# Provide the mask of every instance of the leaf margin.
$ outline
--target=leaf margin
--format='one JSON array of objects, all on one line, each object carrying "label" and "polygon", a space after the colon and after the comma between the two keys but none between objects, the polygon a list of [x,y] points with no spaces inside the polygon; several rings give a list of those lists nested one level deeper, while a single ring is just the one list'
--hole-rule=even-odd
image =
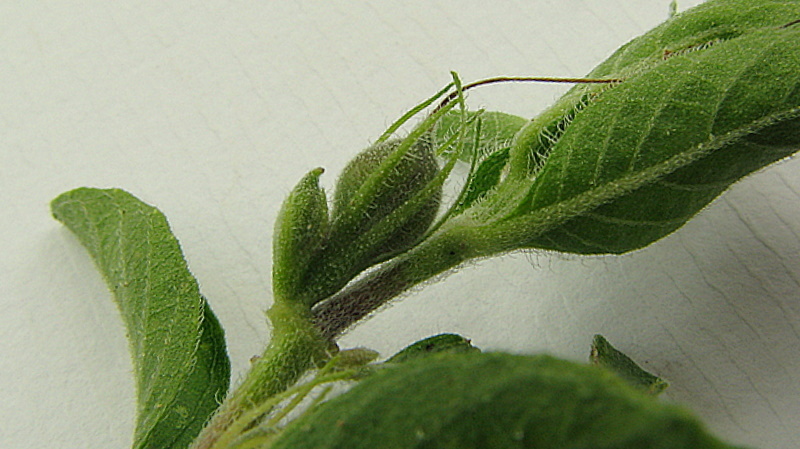
[{"label": "leaf margin", "polygon": [[[188,446],[227,393],[230,380],[230,363],[224,341],[224,332],[204,297],[200,294],[197,282],[189,270],[177,240],[171,231],[165,216],[158,210],[121,189],[103,189],[82,187],[66,192],[53,199],[50,205],[52,215],[72,232],[87,250],[110,290],[126,327],[136,381],[137,414],[133,445],[137,449],[165,449],[164,442],[169,442],[171,448],[184,448]],[[154,284],[158,292],[171,291],[190,303],[167,309],[177,327],[160,334],[156,328],[142,327],[138,314],[142,313],[134,303],[141,301],[148,303],[152,300],[139,293],[140,288],[149,291]],[[153,268],[153,247],[143,252],[125,250],[123,242],[128,239],[159,245],[165,263]],[[205,376],[209,381],[199,400],[185,381]],[[151,352],[147,342],[148,331],[165,338],[161,351]],[[166,366],[153,362],[157,359],[172,361],[179,369],[165,373],[158,372]],[[211,357],[207,362],[208,372],[198,372],[198,354]],[[138,269],[150,274],[159,270],[165,271],[152,278],[133,275]],[[184,340],[179,351],[172,339]],[[165,388],[164,379],[171,380],[174,388]],[[185,416],[192,409],[199,409],[196,416]]]}]

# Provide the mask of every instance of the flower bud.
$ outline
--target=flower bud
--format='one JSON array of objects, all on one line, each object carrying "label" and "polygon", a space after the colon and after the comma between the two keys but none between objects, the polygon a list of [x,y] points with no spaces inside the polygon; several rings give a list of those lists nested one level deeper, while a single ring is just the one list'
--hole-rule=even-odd
[{"label": "flower bud", "polygon": [[388,256],[407,249],[423,236],[435,218],[441,199],[441,189],[435,189],[423,198],[415,198],[435,177],[439,169],[429,140],[423,138],[414,143],[392,166],[387,166],[387,160],[398,157],[397,152],[403,141],[395,140],[380,143],[368,148],[358,155],[346,166],[338,180],[334,195],[332,216],[334,231],[354,239],[371,229],[409,201],[414,201],[416,206],[413,213],[400,217],[393,224],[393,230],[378,241],[370,242],[371,249],[366,252],[371,263],[376,263]]},{"label": "flower bud", "polygon": [[346,166],[337,182],[332,209],[330,228],[324,244],[315,260],[314,270],[309,271],[305,284],[305,300],[312,305],[337,292],[362,271],[412,247],[422,238],[436,217],[442,193],[441,182],[436,182],[439,168],[429,141],[421,138],[415,142],[408,140],[398,140],[379,143],[368,148],[357,156]]},{"label": "flower bud", "polygon": [[303,276],[308,269],[314,255],[324,241],[328,226],[328,212],[325,192],[319,187],[318,180],[324,169],[316,168],[303,177],[284,202],[276,221],[273,242],[273,290],[277,300],[299,300]]}]

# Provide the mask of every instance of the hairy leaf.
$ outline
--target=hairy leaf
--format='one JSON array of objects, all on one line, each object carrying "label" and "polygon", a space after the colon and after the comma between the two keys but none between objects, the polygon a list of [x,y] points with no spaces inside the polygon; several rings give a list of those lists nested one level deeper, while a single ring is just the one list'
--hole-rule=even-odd
[{"label": "hairy leaf", "polygon": [[[448,147],[451,152],[455,148],[461,148],[458,157],[474,165],[465,183],[463,194],[453,206],[452,214],[457,215],[482,198],[498,184],[502,178],[502,173],[509,159],[509,151],[515,136],[529,120],[509,114],[498,112],[470,111],[465,119],[474,121],[466,129],[462,138],[463,147],[454,146]],[[434,145],[437,148],[456,135],[464,118],[459,111],[451,111],[438,122],[432,137]]]},{"label": "hairy leaf", "polygon": [[320,406],[290,424],[270,448],[356,449],[361,448],[439,448],[468,449],[515,448],[558,449],[569,448],[618,449],[635,448],[704,449],[729,447],[708,434],[698,422],[682,409],[661,403],[631,388],[617,377],[604,369],[563,361],[547,356],[531,357],[492,353],[488,354],[440,354],[396,365],[368,377],[347,393]]},{"label": "hairy leaf", "polygon": [[[524,118],[500,112],[491,111],[487,112],[473,111],[467,113],[467,120],[479,115],[481,121],[480,136],[476,136],[476,126],[469,126],[463,136],[464,146],[459,157],[469,162],[477,151],[479,158],[483,158],[495,151],[510,147],[515,134],[529,121]],[[463,121],[460,111],[453,111],[443,116],[436,126],[433,137],[434,144],[437,148],[443,143],[459,132],[459,127]],[[475,142],[479,142],[476,148]],[[452,151],[452,147],[447,151]]]},{"label": "hairy leaf", "polygon": [[644,370],[629,357],[615,348],[602,335],[595,335],[593,341],[591,349],[590,358],[592,364],[604,367],[611,370],[625,380],[631,385],[644,391],[650,394],[656,395],[662,392],[668,387],[668,383],[662,379]]},{"label": "hairy leaf", "polygon": [[408,288],[471,260],[526,248],[546,249],[585,254],[621,253],[645,247],[677,229],[740,178],[797,152],[800,142],[800,1],[740,0],[713,0],[672,18],[659,27],[624,46],[588,76],[621,82],[581,84],[516,133],[505,165],[499,172],[500,182],[491,186],[498,173],[495,165],[480,165],[471,174],[471,180],[482,170],[488,175],[478,198],[460,211],[461,198],[471,199],[470,190],[457,201],[454,212],[425,240],[318,305],[313,314],[326,335],[335,335]]},{"label": "hairy leaf", "polygon": [[188,270],[178,243],[162,213],[122,190],[81,188],[63,194],[52,202],[51,207],[54,217],[66,225],[88,250],[111,290],[126,325],[136,378],[138,405],[134,448],[186,448],[227,393],[230,371],[222,329],[199,291],[197,282]]},{"label": "hairy leaf", "polygon": [[[800,18],[800,2],[727,0],[712,1],[677,16],[625,46],[588,76],[621,78],[625,80],[614,87],[591,86],[576,88],[520,133],[512,150],[510,184],[533,176],[527,195],[515,211],[518,216],[507,224],[521,232],[526,226],[533,231],[523,246],[579,253],[619,253],[641,248],[674,231],[741,177],[794,153],[800,146],[800,25],[787,25]],[[546,132],[555,125],[556,132]]]},{"label": "hairy leaf", "polygon": [[470,176],[465,187],[463,198],[454,207],[454,214],[460,213],[483,198],[498,184],[502,177],[502,173],[509,159],[509,148],[504,148],[492,153],[481,162]]}]

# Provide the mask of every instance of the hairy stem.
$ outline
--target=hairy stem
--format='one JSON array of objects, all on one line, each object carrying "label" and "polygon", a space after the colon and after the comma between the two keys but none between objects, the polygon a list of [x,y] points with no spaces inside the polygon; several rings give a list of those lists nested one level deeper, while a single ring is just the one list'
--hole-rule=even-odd
[{"label": "hairy stem", "polygon": [[215,448],[217,443],[223,436],[228,439],[225,433],[238,419],[273,396],[284,391],[298,381],[304,373],[323,362],[327,357],[327,351],[329,344],[312,325],[308,311],[302,306],[280,301],[276,301],[267,313],[273,327],[273,334],[269,344],[261,357],[256,360],[240,386],[225,401],[211,420],[192,445],[192,449],[206,449]]},{"label": "hairy stem", "polygon": [[468,236],[470,229],[449,227],[437,232],[418,246],[407,252],[396,257],[368,273],[362,278],[316,306],[312,311],[314,323],[325,339],[333,340],[349,327],[410,288],[458,266],[467,260],[481,255],[475,239]]}]

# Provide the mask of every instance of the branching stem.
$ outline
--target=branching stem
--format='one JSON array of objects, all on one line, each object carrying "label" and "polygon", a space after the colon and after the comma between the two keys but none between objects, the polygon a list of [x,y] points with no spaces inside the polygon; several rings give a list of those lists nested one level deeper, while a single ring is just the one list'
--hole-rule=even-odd
[{"label": "branching stem", "polygon": [[273,325],[271,340],[263,355],[256,360],[242,383],[223,404],[193,444],[192,449],[206,449],[218,447],[216,443],[236,421],[249,412],[257,408],[270,398],[284,391],[297,382],[302,375],[310,369],[321,364],[328,358],[327,350],[330,346],[315,329],[311,323],[309,314],[304,306],[295,305],[282,301],[277,301],[267,313]]},{"label": "branching stem", "polygon": [[[461,229],[449,227],[441,230],[411,250],[379,266],[359,280],[316,306],[312,311],[314,323],[321,334],[326,338],[332,341],[346,329],[391,300],[414,286],[457,267],[467,260],[481,256],[481,249],[475,245],[477,239],[465,237]],[[470,232],[466,228],[463,232]]]}]

